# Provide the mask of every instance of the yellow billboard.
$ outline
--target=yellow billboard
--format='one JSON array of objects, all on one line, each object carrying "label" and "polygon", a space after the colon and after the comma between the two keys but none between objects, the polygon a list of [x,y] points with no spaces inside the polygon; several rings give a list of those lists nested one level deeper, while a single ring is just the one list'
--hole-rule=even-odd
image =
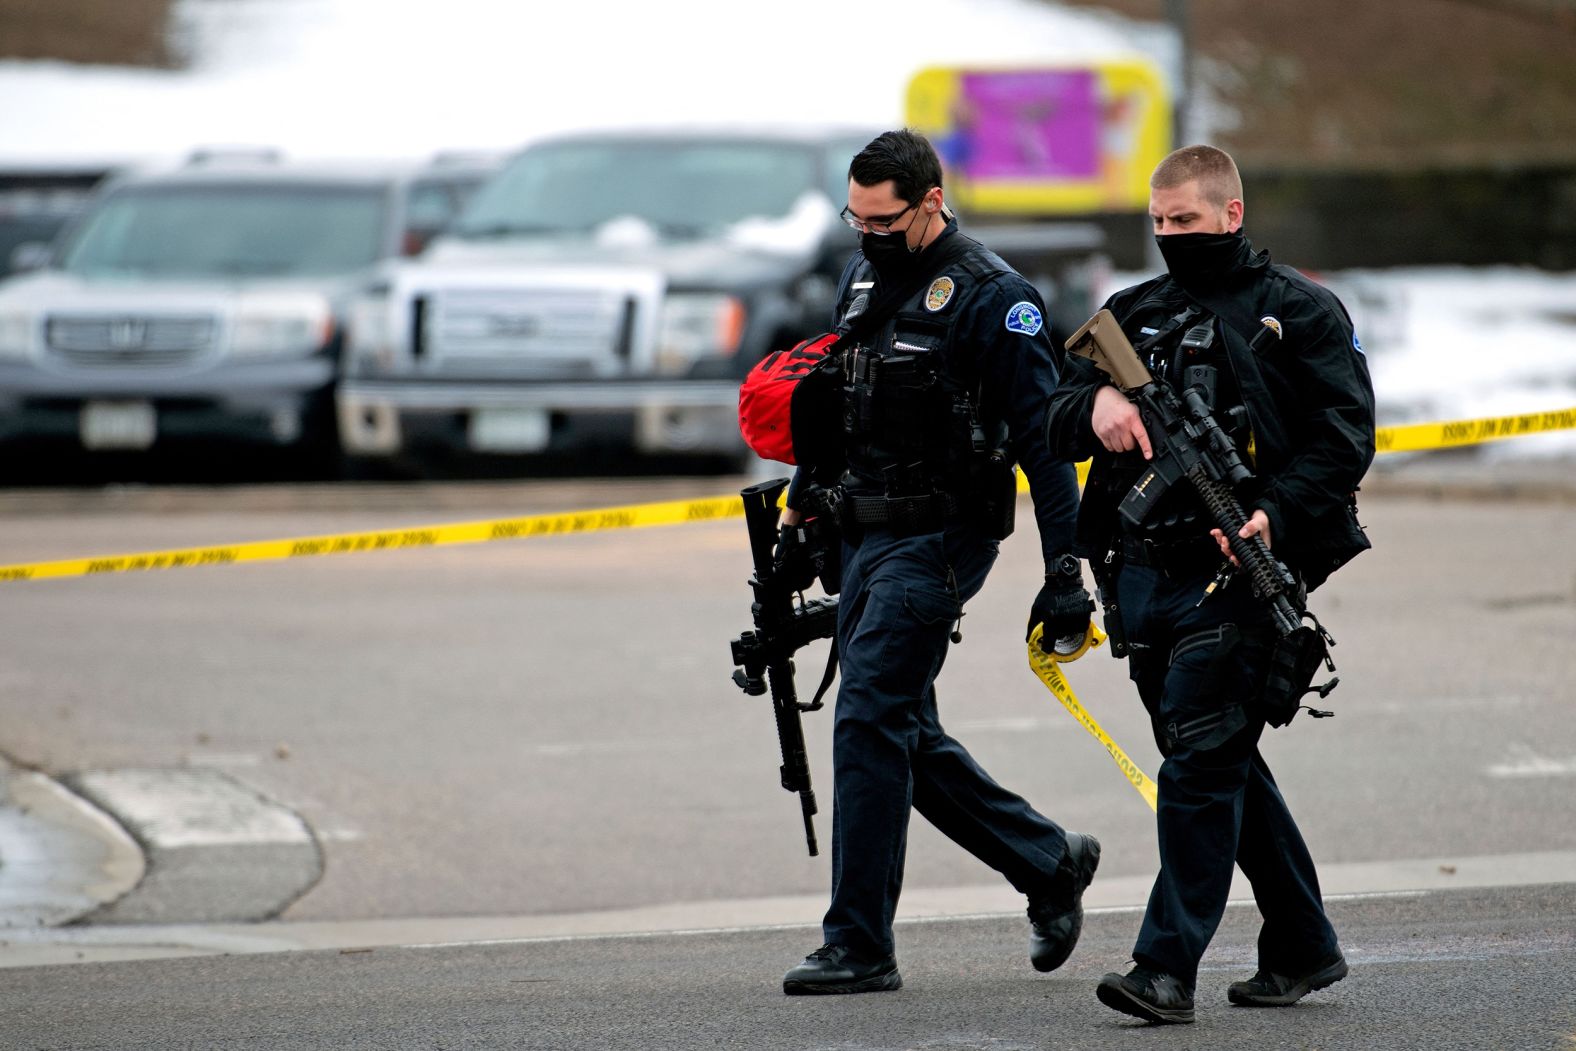
[{"label": "yellow billboard", "polygon": [[906,104],[907,123],[934,143],[946,171],[947,198],[965,212],[1024,215],[1147,210],[1149,174],[1170,149],[1171,117],[1169,96],[1158,70],[1146,61],[1130,59],[1076,65],[1005,68],[927,68],[909,82]]}]

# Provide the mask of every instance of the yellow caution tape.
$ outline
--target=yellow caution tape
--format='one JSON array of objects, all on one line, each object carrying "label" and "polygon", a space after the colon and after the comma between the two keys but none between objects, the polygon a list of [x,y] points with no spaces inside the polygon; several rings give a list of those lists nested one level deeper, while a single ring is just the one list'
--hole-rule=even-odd
[{"label": "yellow caution tape", "polygon": [[256,542],[221,546],[0,566],[0,582],[132,572],[420,547],[427,547],[677,524],[743,516],[742,498],[733,496],[635,505],[598,510],[397,529]]},{"label": "yellow caution tape", "polygon": [[[1123,774],[1153,810],[1157,808],[1157,785],[1127,755],[1080,703],[1060,668],[1061,661],[1041,650],[1039,645],[1044,625],[1036,625],[1027,645],[1029,664],[1036,675],[1076,720],[1104,746]],[[1100,645],[1106,637],[1098,627],[1091,623],[1092,647]]]},{"label": "yellow caution tape", "polygon": [[1509,416],[1392,426],[1377,430],[1375,448],[1380,454],[1462,446],[1550,431],[1576,429],[1576,407],[1565,409]]},{"label": "yellow caution tape", "polygon": [[[1075,464],[1077,484],[1080,489],[1085,485],[1092,461],[1086,460]],[[1017,492],[1022,493],[1028,493],[1030,489],[1027,477],[1022,471],[1017,471]]]},{"label": "yellow caution tape", "polygon": [[[742,501],[736,495],[495,520],[267,541],[229,545],[0,566],[0,582],[119,573],[433,546],[676,524],[742,516]],[[1522,415],[1380,428],[1375,447],[1382,453],[1459,446],[1553,430],[1576,429],[1576,408]],[[1088,461],[1076,465],[1080,486],[1087,480]],[[1029,486],[1021,472],[1017,486],[1024,492]]]}]

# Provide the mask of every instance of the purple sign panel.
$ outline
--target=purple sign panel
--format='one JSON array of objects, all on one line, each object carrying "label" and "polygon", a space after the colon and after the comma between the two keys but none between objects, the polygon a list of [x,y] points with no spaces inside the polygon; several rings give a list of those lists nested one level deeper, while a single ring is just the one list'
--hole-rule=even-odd
[{"label": "purple sign panel", "polygon": [[944,145],[944,161],[970,179],[1028,181],[1093,179],[1100,175],[1099,136],[1100,132],[1099,87],[1093,70],[965,73],[955,126]]}]

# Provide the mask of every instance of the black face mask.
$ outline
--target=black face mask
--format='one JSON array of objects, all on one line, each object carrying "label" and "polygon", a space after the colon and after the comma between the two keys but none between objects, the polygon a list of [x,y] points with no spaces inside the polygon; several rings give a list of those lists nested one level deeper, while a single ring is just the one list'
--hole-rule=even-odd
[{"label": "black face mask", "polygon": [[1212,284],[1227,279],[1249,259],[1252,250],[1241,230],[1234,233],[1193,233],[1156,235],[1155,240],[1172,277],[1183,286]]},{"label": "black face mask", "polygon": [[918,256],[918,252],[911,252],[908,248],[905,231],[900,230],[884,235],[865,233],[860,236],[860,246],[862,253],[879,275],[886,278],[898,276],[911,267]]}]

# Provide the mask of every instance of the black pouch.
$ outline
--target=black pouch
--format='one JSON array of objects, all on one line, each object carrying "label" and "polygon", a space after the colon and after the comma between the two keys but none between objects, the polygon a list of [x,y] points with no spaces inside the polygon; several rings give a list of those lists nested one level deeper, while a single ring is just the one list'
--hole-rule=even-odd
[{"label": "black pouch", "polygon": [[[1319,686],[1313,686],[1312,681],[1322,664],[1332,673],[1336,670],[1327,650],[1333,640],[1311,614],[1303,613],[1313,624],[1305,624],[1278,639],[1272,651],[1260,701],[1267,724],[1277,728],[1289,724],[1300,709],[1303,696],[1312,691],[1325,698],[1340,681],[1335,675]],[[1308,708],[1316,718],[1328,717],[1332,713]]]},{"label": "black pouch", "polygon": [[828,595],[837,595],[840,590],[843,560],[842,541],[842,532],[833,515],[824,515],[810,521],[813,542],[816,548],[814,563],[824,592]]},{"label": "black pouch", "polygon": [[978,524],[984,536],[994,540],[1004,540],[1014,532],[1017,500],[1017,474],[1003,450],[993,450],[983,458],[978,480],[979,516]]},{"label": "black pouch", "polygon": [[1095,574],[1097,594],[1101,605],[1103,626],[1108,640],[1110,653],[1113,658],[1123,658],[1129,654],[1130,649],[1117,595],[1117,578],[1119,567],[1114,571],[1108,561],[1103,572],[1097,565]]}]

